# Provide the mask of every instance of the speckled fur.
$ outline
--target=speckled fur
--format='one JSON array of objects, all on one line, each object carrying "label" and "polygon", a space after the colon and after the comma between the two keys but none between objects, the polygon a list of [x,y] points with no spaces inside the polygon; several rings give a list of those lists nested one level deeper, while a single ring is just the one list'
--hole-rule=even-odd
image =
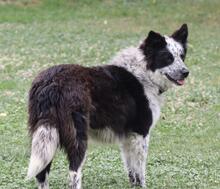
[{"label": "speckled fur", "polygon": [[174,62],[170,65],[166,67],[159,69],[159,70],[162,74],[166,73],[170,75],[174,75],[176,71],[176,70],[180,70],[184,68],[187,69],[187,68],[182,59],[181,60],[181,55],[185,54],[184,53],[184,49],[182,45],[178,42],[173,39],[173,38],[166,36],[165,37],[167,44],[167,49],[170,51],[174,58]]},{"label": "speckled fur", "polygon": [[121,144],[122,158],[124,162],[131,184],[135,186],[136,185],[144,187],[145,185],[145,174],[146,160],[148,148],[149,139],[149,135],[145,137],[142,136],[134,133],[121,140]]}]

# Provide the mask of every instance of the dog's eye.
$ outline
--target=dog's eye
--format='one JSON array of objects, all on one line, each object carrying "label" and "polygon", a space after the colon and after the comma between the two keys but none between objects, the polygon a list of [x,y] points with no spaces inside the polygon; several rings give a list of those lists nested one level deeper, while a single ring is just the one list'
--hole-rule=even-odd
[{"label": "dog's eye", "polygon": [[165,57],[164,57],[167,63],[172,63],[174,59],[172,55],[170,54],[166,54]]},{"label": "dog's eye", "polygon": [[173,57],[169,56],[167,59],[168,62],[173,62]]}]

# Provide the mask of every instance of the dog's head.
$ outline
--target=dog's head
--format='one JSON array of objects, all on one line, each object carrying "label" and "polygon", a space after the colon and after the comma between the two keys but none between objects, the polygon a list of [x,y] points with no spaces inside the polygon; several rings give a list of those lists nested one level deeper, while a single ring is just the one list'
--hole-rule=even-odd
[{"label": "dog's head", "polygon": [[166,83],[173,83],[177,85],[184,85],[184,79],[188,76],[189,72],[184,62],[187,50],[187,45],[188,29],[186,24],[184,24],[170,36],[163,36],[153,31],[149,32],[148,36],[140,46],[140,48],[143,52],[145,56],[147,63],[146,65],[148,70],[151,70],[154,74],[155,72],[157,76],[162,78],[156,78],[160,80],[165,78]]}]

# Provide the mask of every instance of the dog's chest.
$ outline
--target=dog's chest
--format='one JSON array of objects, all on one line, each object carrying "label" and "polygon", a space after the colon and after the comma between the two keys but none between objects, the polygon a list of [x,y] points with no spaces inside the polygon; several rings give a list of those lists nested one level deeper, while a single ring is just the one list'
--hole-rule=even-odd
[{"label": "dog's chest", "polygon": [[161,110],[161,106],[163,102],[163,101],[162,97],[158,96],[159,95],[155,95],[152,93],[146,92],[146,91],[145,89],[145,94],[147,99],[148,99],[150,110],[151,108],[152,115],[152,119],[153,121],[151,127],[155,126],[155,125],[159,119]]}]

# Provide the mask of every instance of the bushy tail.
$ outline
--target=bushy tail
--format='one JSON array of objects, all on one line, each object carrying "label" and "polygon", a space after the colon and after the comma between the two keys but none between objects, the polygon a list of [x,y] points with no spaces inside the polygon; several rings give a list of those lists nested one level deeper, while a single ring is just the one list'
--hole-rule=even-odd
[{"label": "bushy tail", "polygon": [[59,144],[59,137],[58,130],[55,128],[48,125],[43,125],[39,127],[38,127],[36,131],[33,134],[32,139],[32,143],[31,156],[27,175],[27,179],[32,179],[30,178],[34,177],[44,169],[52,160],[56,152],[57,148]]}]

